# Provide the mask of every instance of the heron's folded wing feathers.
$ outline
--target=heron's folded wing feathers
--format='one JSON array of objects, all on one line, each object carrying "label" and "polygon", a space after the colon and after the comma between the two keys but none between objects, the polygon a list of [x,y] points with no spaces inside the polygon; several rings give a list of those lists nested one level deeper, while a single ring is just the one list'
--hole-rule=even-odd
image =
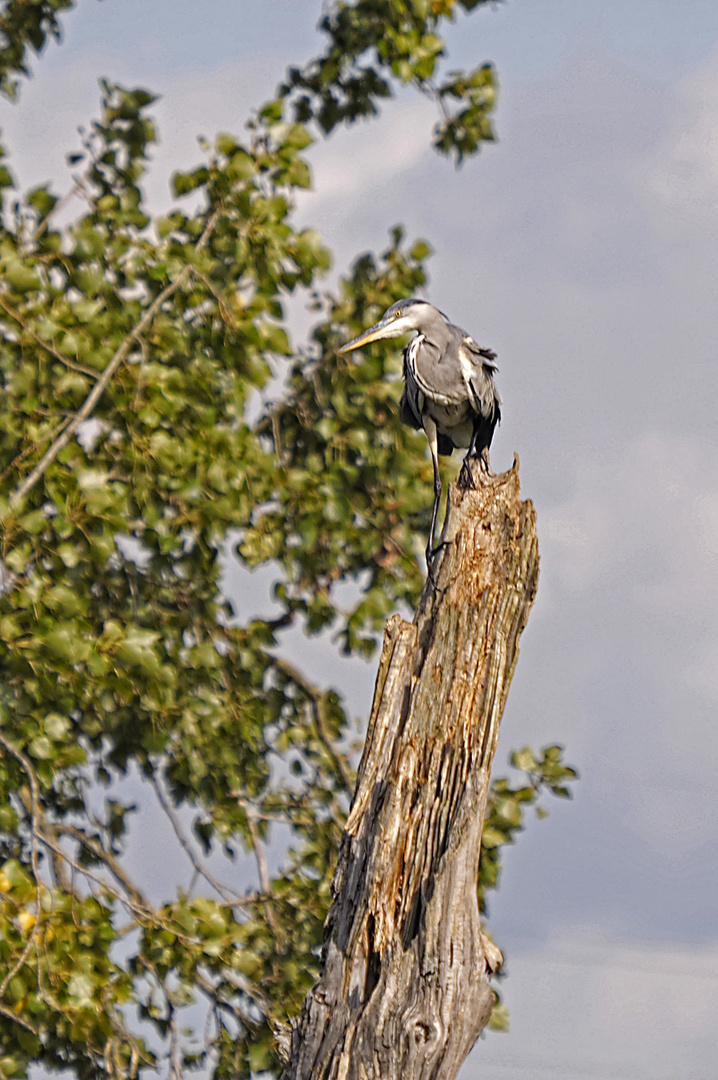
[{"label": "heron's folded wing feathers", "polygon": [[400,422],[417,430],[422,428],[421,417],[417,415],[408,395],[405,389],[400,402],[399,411]]},{"label": "heron's folded wing feathers", "polygon": [[462,373],[466,386],[477,412],[488,418],[500,415],[501,399],[493,380],[494,373],[498,370],[495,353],[478,345],[468,333],[459,344],[459,357]]},{"label": "heron's folded wing feathers", "polygon": [[463,344],[466,350],[476,357],[477,361],[489,367],[492,372],[498,371],[498,365],[495,363],[496,359],[496,353],[489,349],[480,346],[469,334],[465,334],[463,340]]}]

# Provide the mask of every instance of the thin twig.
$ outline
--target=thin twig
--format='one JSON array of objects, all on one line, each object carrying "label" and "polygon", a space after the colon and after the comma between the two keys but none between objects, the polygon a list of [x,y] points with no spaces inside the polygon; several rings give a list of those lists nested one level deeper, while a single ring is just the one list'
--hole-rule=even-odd
[{"label": "thin twig", "polygon": [[277,938],[279,930],[275,917],[273,907],[273,899],[271,893],[271,885],[263,845],[256,826],[256,822],[253,812],[253,808],[245,804],[245,810],[247,818],[247,827],[250,837],[257,867],[260,889],[265,898],[263,904],[266,919],[268,925]]},{"label": "thin twig", "polygon": [[52,1008],[58,1010],[62,1008],[53,995],[43,984],[43,969],[40,952],[41,942],[41,932],[43,921],[42,896],[42,883],[40,875],[38,841],[43,839],[40,824],[43,819],[40,796],[40,788],[36,773],[28,757],[0,733],[0,741],[21,765],[27,775],[30,787],[31,811],[31,862],[35,883],[36,917],[28,943],[34,948],[37,966],[36,971],[38,991],[43,1000]]},{"label": "thin twig", "polygon": [[[153,909],[140,890],[127,875],[113,855],[95,840],[85,834],[80,828],[62,823],[51,823],[44,819],[45,828],[41,833],[43,841],[47,842],[47,832],[53,833],[56,837],[63,836],[68,836],[76,840],[94,854],[107,868],[116,881],[127,893],[138,907],[148,913]],[[67,858],[66,852],[62,856]]]},{"label": "thin twig", "polygon": [[270,893],[270,881],[265,857],[262,842],[257,829],[255,820],[253,815],[252,808],[245,806],[245,810],[247,815],[247,827],[251,839],[256,861],[261,892],[267,897]]},{"label": "thin twig", "polygon": [[[23,950],[15,964],[8,970],[0,986],[0,999],[3,996],[7,987],[17,973],[21,970],[34,946],[34,935],[31,934]],[[0,741],[12,755],[18,758],[18,754],[5,737],[0,732]]]},{"label": "thin twig", "polygon": [[343,756],[338,753],[334,745],[328,728],[326,712],[326,695],[306,679],[297,668],[284,659],[275,657],[274,661],[281,672],[300,688],[309,699],[311,703],[315,729],[318,738],[331,760],[337,774],[350,797],[352,796],[354,788],[354,778]]},{"label": "thin twig", "polygon": [[274,1009],[271,998],[260,990],[255,986],[247,983],[247,979],[229,967],[228,969],[223,972],[221,977],[235,989],[246,996],[261,1008],[269,1018],[273,1015]]},{"label": "thin twig", "polygon": [[447,109],[441,94],[432,80],[425,80],[423,84],[418,84],[420,91],[433,99],[438,107],[443,119],[446,124],[450,123],[452,118],[450,113]]},{"label": "thin twig", "polygon": [[115,940],[120,939],[140,928],[142,924],[137,919],[133,919],[123,926],[118,928],[114,931],[114,936]]},{"label": "thin twig", "polygon": [[215,879],[198,858],[189,840],[184,833],[174,812],[167,799],[160,783],[154,774],[150,781],[160,804],[170,823],[177,839],[190,861],[196,873],[205,879],[218,893],[226,901],[241,906],[241,898],[234,892]]},{"label": "thin twig", "polygon": [[[65,429],[53,442],[40,461],[9,498],[9,509],[14,510],[42,476],[70,440],[81,423],[88,418],[110,382],[115,372],[128,356],[134,343],[138,341],[166,300],[181,288],[195,268],[187,264],[176,279],[161,291],[132,330],[128,333],[99,377],[95,385],[74,417]],[[222,211],[222,207],[217,207],[211,216],[196,246],[197,253],[205,247]]]},{"label": "thin twig", "polygon": [[284,457],[281,439],[281,433],[278,416],[276,410],[271,410],[271,416],[272,430],[275,446],[275,450],[278,464],[282,466]]},{"label": "thin twig", "polygon": [[194,266],[192,271],[195,277],[202,282],[213,296],[217,302],[221,317],[226,324],[233,329],[237,329],[237,324],[227,306],[224,298],[219,290],[207,275]]},{"label": "thin twig", "polygon": [[34,1026],[6,1007],[0,1004],[0,1013],[27,1030],[36,1035],[39,1033]]},{"label": "thin twig", "polygon": [[19,958],[13,967],[7,972],[5,977],[0,985],[0,997],[2,997],[7,987],[11,981],[24,965],[30,952],[33,947],[33,937],[30,936]]},{"label": "thin twig", "polygon": [[143,386],[143,380],[144,372],[148,359],[148,351],[147,344],[143,336],[139,336],[138,343],[140,348],[141,358],[138,371],[132,408],[134,412],[139,411],[141,390]]},{"label": "thin twig", "polygon": [[36,228],[27,240],[30,247],[37,241],[48,226],[51,219],[69,204],[74,197],[79,194],[83,194],[83,187],[79,179],[74,179],[73,186],[65,195],[61,197],[53,207],[38,224]]},{"label": "thin twig", "polygon": [[39,346],[66,366],[83,374],[96,379],[100,376],[99,372],[67,357],[54,346],[42,339],[39,335],[29,324],[25,318],[10,305],[0,292],[0,305],[22,328],[35,342]]},{"label": "thin twig", "polygon": [[[223,999],[217,990],[213,987],[211,983],[200,976],[199,972],[195,972],[195,979],[199,988],[212,1003],[214,1007],[215,1015],[215,1021],[217,1022],[219,1018],[217,1010],[223,1010],[233,1017],[238,1024],[241,1024],[242,1028],[246,1030],[247,1026],[247,1018],[242,1014],[240,1010],[227,1001]],[[218,1023],[218,1026],[224,1026]]]},{"label": "thin twig", "polygon": [[[39,935],[42,922],[42,901],[38,846],[39,824],[41,814],[40,807],[40,792],[38,780],[34,769],[29,759],[0,732],[0,742],[6,749],[18,762],[26,773],[30,787],[31,809],[31,863],[35,880],[36,918],[26,947],[17,963],[17,970],[19,971],[33,945],[37,953]],[[39,958],[38,960],[38,988],[40,984]],[[5,980],[2,985],[2,992],[4,992],[6,985]]]},{"label": "thin twig", "polygon": [[[268,812],[258,808],[244,798],[238,789],[232,789],[231,794],[244,809],[252,813],[255,820],[284,825],[290,824],[299,826],[310,824],[314,819],[310,812],[306,810],[306,819],[302,821],[296,806],[288,806],[284,813],[277,812]],[[261,894],[253,894],[257,898],[261,898]],[[247,896],[252,894],[244,894]]]},{"label": "thin twig", "polygon": [[66,860],[71,867],[84,877],[112,896],[127,909],[136,915],[140,926],[149,923],[173,934],[181,941],[190,945],[198,944],[199,939],[182,932],[180,928],[169,920],[162,918],[156,910],[150,906],[143,907],[122,893],[107,881],[83,866],[48,837],[40,832],[40,838],[41,842]]},{"label": "thin twig", "polygon": [[45,435],[40,437],[36,443],[31,444],[20,453],[13,460],[0,475],[0,483],[15,470],[23,460],[28,457],[37,450],[38,445],[49,439],[52,440],[58,436],[70,421],[71,417],[66,417],[55,427]]},{"label": "thin twig", "polygon": [[[110,895],[136,916],[139,925],[149,922],[173,933],[180,939],[188,943],[196,943],[196,939],[183,933],[176,925],[161,917],[127,875],[112,854],[78,828],[65,824],[48,822],[40,809],[33,824],[33,836],[83,877]],[[125,891],[121,892],[108,881],[81,864],[60,846],[59,838],[62,834],[73,838],[93,852]],[[18,753],[0,732],[0,741],[17,757]]]},{"label": "thin twig", "polygon": [[[134,1039],[132,1041],[132,1048],[130,1060],[130,1076],[133,1080],[137,1075],[140,1056],[140,1050]],[[145,1053],[142,1055],[145,1061],[152,1065],[153,1062],[151,1057]]]},{"label": "thin twig", "polygon": [[[119,902],[136,916],[140,922],[145,921],[153,922],[165,929],[169,929],[168,924],[158,917],[157,912],[144,901],[140,903],[120,891],[108,881],[81,864],[59,845],[59,841],[39,828],[37,838],[43,845],[63,860],[82,877],[92,882]],[[72,835],[71,827],[56,825],[46,822],[46,824],[53,833],[63,832]],[[107,853],[96,847],[95,853],[102,852],[99,856],[103,862],[107,862]],[[141,895],[134,885],[129,882],[131,894]],[[93,843],[83,836],[82,842],[91,848]],[[178,936],[182,937],[181,932],[177,931]]]}]

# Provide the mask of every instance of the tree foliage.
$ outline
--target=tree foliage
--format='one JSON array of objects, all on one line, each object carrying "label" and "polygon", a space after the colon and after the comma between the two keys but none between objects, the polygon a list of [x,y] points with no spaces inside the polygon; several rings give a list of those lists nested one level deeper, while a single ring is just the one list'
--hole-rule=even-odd
[{"label": "tree foliage", "polygon": [[442,118],[436,129],[434,145],[442,154],[453,155],[457,163],[478,149],[481,141],[494,139],[489,117],[496,97],[492,65],[484,64],[469,72],[452,72],[438,86],[433,80],[446,48],[439,32],[443,21],[454,18],[459,7],[468,12],[491,0],[356,0],[354,4],[338,3],[324,16],[319,26],[330,37],[326,53],[302,69],[290,68],[279,94],[291,97],[298,122],[316,121],[323,132],[328,134],[337,124],[377,114],[377,99],[392,96],[392,78],[404,84],[411,83],[437,100]]},{"label": "tree foliage", "polygon": [[0,91],[11,99],[15,98],[18,88],[18,75],[29,75],[27,63],[28,46],[38,53],[45,47],[48,37],[60,40],[59,13],[74,7],[74,0],[6,0],[0,13]]},{"label": "tree foliage", "polygon": [[[427,244],[407,243],[397,227],[384,254],[359,258],[331,296],[315,292],[330,257],[317,231],[293,223],[294,193],[308,187],[312,120],[324,129],[372,112],[394,78],[427,87],[444,44],[434,33],[459,4],[365,1],[339,5],[325,17],[328,50],[304,70],[292,70],[277,97],[254,116],[244,140],[220,134],[202,162],[174,177],[175,206],[161,218],[145,207],[141,183],[155,135],[149,92],[103,83],[101,113],[73,161],[81,169],[65,199],[44,186],[20,195],[6,166],[0,167],[4,199],[0,238],[0,532],[2,547],[0,734],[0,1078],[24,1076],[35,1061],[86,1078],[211,1067],[217,1077],[243,1076],[276,1066],[272,1027],[297,1011],[317,972],[333,860],[352,789],[351,724],[338,692],[313,685],[282,653],[282,633],[291,625],[334,634],[348,655],[368,655],[389,610],[415,601],[423,581],[418,560],[428,524],[430,469],[421,437],[398,424],[399,370],[396,352],[373,347],[359,364],[336,354],[335,345],[373,322],[385,306],[424,287]],[[117,786],[128,775],[142,778],[142,789],[167,816],[194,873],[194,887],[156,901],[135,880],[127,854],[135,808]],[[541,786],[560,794],[571,773],[554,747],[537,759],[526,750],[516,759],[531,781],[518,789],[496,782],[486,836],[484,889],[497,885],[499,847],[511,840]],[[38,50],[72,0],[10,0],[3,8],[0,85],[9,92],[29,45]],[[244,567],[272,566],[277,615],[253,620],[220,595],[222,568],[229,544]],[[478,107],[472,76],[455,78],[436,93],[455,97],[460,110],[440,128],[438,143],[459,159],[487,137],[488,94]],[[300,289],[311,292],[318,322],[303,349],[289,343],[284,298]],[[256,888],[236,889],[217,879],[217,852],[230,861],[245,851],[257,856]],[[256,409],[271,379],[290,366],[281,402]],[[286,845],[282,867],[270,874],[265,851],[273,836]],[[57,224],[70,195],[82,206],[70,225]],[[353,582],[352,601],[339,606],[336,587]]]}]

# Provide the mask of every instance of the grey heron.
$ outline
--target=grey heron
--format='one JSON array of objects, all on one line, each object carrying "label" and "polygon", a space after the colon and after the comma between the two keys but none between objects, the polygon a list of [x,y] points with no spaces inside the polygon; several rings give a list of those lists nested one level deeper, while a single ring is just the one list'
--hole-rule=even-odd
[{"label": "grey heron", "polygon": [[501,399],[494,382],[496,368],[495,353],[478,345],[470,335],[454,324],[432,304],[420,299],[408,299],[392,304],[379,322],[340,348],[339,353],[346,353],[375,341],[416,333],[404,351],[404,372],[405,386],[400,405],[400,420],[415,429],[423,429],[428,439],[434,469],[434,500],[426,557],[429,570],[433,559],[436,522],[442,490],[438,454],[450,455],[455,448],[467,448],[461,474],[468,485],[472,483],[468,460],[477,457],[484,468],[488,468],[487,454],[495,427],[501,416]]}]

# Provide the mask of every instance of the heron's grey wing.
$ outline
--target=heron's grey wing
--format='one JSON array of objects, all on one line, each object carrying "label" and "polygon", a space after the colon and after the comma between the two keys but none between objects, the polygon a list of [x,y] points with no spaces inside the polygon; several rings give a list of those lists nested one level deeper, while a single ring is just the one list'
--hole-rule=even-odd
[{"label": "heron's grey wing", "polygon": [[494,382],[494,374],[498,369],[495,352],[481,347],[469,334],[464,334],[458,350],[462,374],[476,411],[486,418],[498,422],[500,415],[501,398]]}]

